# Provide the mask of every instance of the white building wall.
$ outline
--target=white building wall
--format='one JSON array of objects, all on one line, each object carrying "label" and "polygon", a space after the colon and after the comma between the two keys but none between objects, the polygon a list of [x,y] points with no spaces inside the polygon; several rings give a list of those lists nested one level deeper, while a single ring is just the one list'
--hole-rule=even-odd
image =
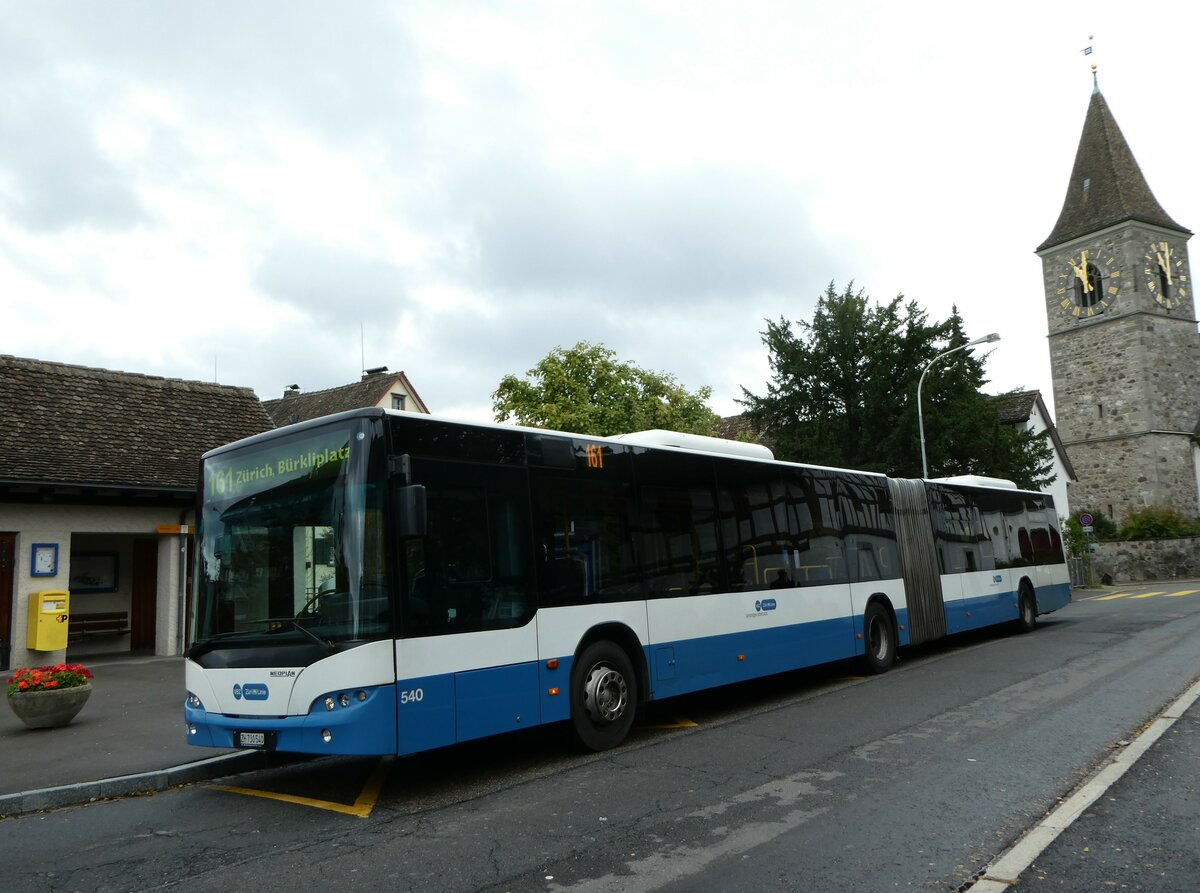
[{"label": "white building wall", "polygon": [[[9,664],[12,668],[50,664],[63,661],[67,651],[33,651],[27,648],[28,608],[32,593],[53,590],[69,590],[72,539],[81,535],[111,535],[111,539],[91,541],[110,543],[118,553],[120,584],[115,594],[94,593],[73,597],[69,611],[90,602],[89,610],[128,610],[132,573],[132,537],[160,536],[156,621],[160,625],[156,639],[156,655],[177,654],[175,633],[165,634],[164,626],[178,623],[177,595],[179,574],[178,555],[179,535],[158,535],[155,529],[160,525],[179,525],[181,512],[175,508],[148,507],[80,506],[57,504],[18,504],[0,503],[0,530],[16,533],[14,561],[13,598],[11,613],[12,641]],[[34,543],[54,543],[58,545],[58,572],[52,577],[32,576],[31,549]],[[128,649],[128,637],[120,637],[116,640],[83,651],[102,654],[105,650]],[[119,599],[106,597],[123,595],[120,606],[113,607]],[[164,559],[164,550],[171,554]]]},{"label": "white building wall", "polygon": [[[1069,516],[1068,491],[1069,476],[1063,458],[1054,447],[1053,442],[1050,442],[1053,458],[1053,467],[1054,481],[1043,490],[1052,494],[1058,515],[1063,519]],[[1036,402],[1025,425],[1025,430],[1037,433],[1044,433],[1048,431],[1050,426],[1049,420],[1043,415]]]}]

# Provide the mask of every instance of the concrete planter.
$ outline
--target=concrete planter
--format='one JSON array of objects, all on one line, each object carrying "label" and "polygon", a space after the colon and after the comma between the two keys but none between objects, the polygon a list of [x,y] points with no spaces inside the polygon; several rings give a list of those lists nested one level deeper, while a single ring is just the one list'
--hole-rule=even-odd
[{"label": "concrete planter", "polygon": [[12,693],[7,696],[8,703],[14,714],[30,728],[39,729],[65,726],[78,714],[89,698],[92,690],[91,683],[79,686],[54,690],[42,690]]}]

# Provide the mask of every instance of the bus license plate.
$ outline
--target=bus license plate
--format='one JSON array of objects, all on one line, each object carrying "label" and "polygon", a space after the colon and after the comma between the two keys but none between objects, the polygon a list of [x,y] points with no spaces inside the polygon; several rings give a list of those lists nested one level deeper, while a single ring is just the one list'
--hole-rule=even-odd
[{"label": "bus license plate", "polygon": [[267,732],[243,731],[237,732],[237,746],[240,748],[247,748],[262,749],[268,746]]}]

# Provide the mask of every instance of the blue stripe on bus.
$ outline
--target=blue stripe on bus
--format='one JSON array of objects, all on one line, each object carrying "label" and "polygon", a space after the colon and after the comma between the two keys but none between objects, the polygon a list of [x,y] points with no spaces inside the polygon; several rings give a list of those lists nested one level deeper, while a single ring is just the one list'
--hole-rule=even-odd
[{"label": "blue stripe on bus", "polygon": [[[372,754],[410,754],[507,731],[569,719],[570,709],[569,683],[573,658],[564,655],[552,671],[543,660],[486,669],[400,680],[397,684],[369,689],[368,701],[327,712],[319,699],[308,716],[257,719],[228,717],[185,707],[185,719],[198,730],[187,738],[192,745],[233,748],[235,731],[274,731],[278,750],[347,755]],[[652,698],[663,698],[863,655],[862,616],[855,615],[815,622],[655,644],[644,649]],[[1016,594],[1010,592],[946,604],[948,632],[1016,619]],[[1044,613],[1070,602],[1070,586],[1064,584],[1038,588],[1039,610]],[[910,642],[907,609],[895,611],[901,645]],[[333,733],[330,743],[323,742],[322,730]]]},{"label": "blue stripe on bus", "polygon": [[[396,688],[399,723],[399,753],[408,754],[511,730],[568,719],[570,714],[570,681],[572,657],[563,655],[553,671],[542,661],[401,680]],[[652,698],[662,698],[855,656],[863,653],[862,641],[856,638],[856,619],[849,616],[828,621],[657,644],[645,649]]]},{"label": "blue stripe on bus", "polygon": [[898,626],[898,639],[899,645],[904,646],[911,644],[911,633],[908,627],[908,613],[907,608],[901,608],[895,610],[897,626]]},{"label": "blue stripe on bus", "polygon": [[856,626],[860,620],[847,616],[799,625],[741,632],[653,645],[646,649],[652,697],[662,698],[852,657],[863,652],[861,640],[856,639]]},{"label": "blue stripe on bus", "polygon": [[1042,614],[1051,612],[1062,608],[1071,603],[1072,599],[1071,585],[1067,582],[1038,587],[1036,595],[1038,613]]},{"label": "blue stripe on bus", "polygon": [[[376,755],[396,753],[396,702],[394,685],[385,685],[371,688],[346,690],[351,699],[348,707],[335,706],[332,711],[326,710],[322,698],[316,699],[308,715],[280,717],[240,717],[206,712],[185,705],[185,722],[195,726],[196,732],[187,736],[188,744],[224,748],[238,747],[233,736],[239,731],[262,731],[274,733],[276,749],[282,751],[321,754],[350,755]],[[358,691],[366,691],[367,699],[360,702],[356,696]],[[323,738],[324,730],[332,734],[328,744]]]},{"label": "blue stripe on bus", "polygon": [[[947,634],[951,634],[1005,623],[1017,620],[1019,615],[1019,594],[1013,589],[988,595],[949,601],[945,605]],[[1037,610],[1039,615],[1049,613],[1066,606],[1071,600],[1071,591],[1069,583],[1043,585],[1036,589]]]},{"label": "blue stripe on bus", "polygon": [[946,602],[944,608],[947,634],[953,634],[1016,620],[1018,616],[1018,595],[1013,589],[976,597],[955,599]]}]

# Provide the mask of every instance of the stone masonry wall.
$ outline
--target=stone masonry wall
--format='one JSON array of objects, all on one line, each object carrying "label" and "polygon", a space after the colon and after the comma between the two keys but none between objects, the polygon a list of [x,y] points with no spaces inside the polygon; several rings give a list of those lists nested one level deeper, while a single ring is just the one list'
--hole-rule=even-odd
[{"label": "stone masonry wall", "polygon": [[1170,539],[1098,543],[1096,552],[1092,553],[1092,564],[1095,577],[1098,581],[1107,573],[1116,584],[1174,579],[1200,579],[1200,538]]},{"label": "stone masonry wall", "polygon": [[1069,451],[1079,480],[1069,488],[1072,514],[1084,509],[1103,511],[1119,524],[1127,512],[1152,506],[1171,507],[1190,517],[1200,516],[1191,439],[1172,435],[1151,434],[1141,436],[1073,445]]}]

